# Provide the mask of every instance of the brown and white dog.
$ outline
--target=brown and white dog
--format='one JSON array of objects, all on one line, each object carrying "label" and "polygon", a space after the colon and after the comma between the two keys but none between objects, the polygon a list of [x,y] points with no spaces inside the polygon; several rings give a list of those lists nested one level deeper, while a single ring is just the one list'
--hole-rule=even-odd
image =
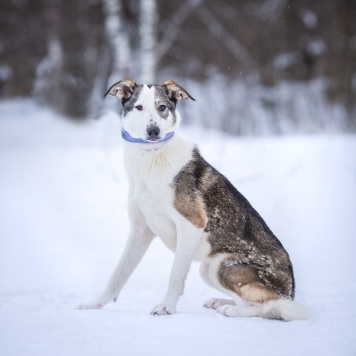
[{"label": "brown and white dog", "polygon": [[119,97],[123,106],[123,129],[125,166],[130,186],[128,204],[131,229],[124,252],[104,292],[93,302],[80,304],[80,309],[100,308],[112,301],[116,301],[120,291],[141,259],[155,236],[159,236],[175,254],[167,292],[161,303],[154,307],[151,313],[155,315],[174,314],[180,296],[183,292],[185,281],[192,259],[202,261],[200,271],[202,277],[208,285],[226,293],[231,299],[209,299],[204,306],[215,309],[221,314],[228,316],[257,316],[288,321],[307,318],[306,308],[293,302],[295,286],[292,265],[286,251],[258,213],[227,179],[202,158],[195,144],[176,133],[181,119],[176,107],[179,100],[193,97],[177,83],[170,81],[155,85],[139,85],[130,79],[124,79],[114,84],[106,93]]}]

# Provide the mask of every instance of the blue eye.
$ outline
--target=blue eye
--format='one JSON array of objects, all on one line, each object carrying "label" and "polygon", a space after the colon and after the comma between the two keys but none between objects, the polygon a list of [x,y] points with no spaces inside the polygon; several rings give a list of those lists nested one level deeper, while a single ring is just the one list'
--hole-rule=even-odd
[{"label": "blue eye", "polygon": [[137,105],[135,108],[140,111],[144,110],[143,109],[143,106],[141,105]]},{"label": "blue eye", "polygon": [[166,106],[164,105],[160,105],[159,107],[159,111],[163,112],[166,108]]}]

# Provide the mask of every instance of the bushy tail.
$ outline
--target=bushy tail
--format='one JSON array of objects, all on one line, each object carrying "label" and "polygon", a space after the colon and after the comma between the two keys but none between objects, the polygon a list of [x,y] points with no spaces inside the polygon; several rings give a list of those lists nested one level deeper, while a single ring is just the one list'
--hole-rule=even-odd
[{"label": "bushy tail", "polygon": [[307,307],[288,299],[279,299],[277,300],[272,300],[265,303],[261,306],[260,315],[261,317],[271,319],[277,319],[285,321],[302,320],[310,318],[310,311]]}]

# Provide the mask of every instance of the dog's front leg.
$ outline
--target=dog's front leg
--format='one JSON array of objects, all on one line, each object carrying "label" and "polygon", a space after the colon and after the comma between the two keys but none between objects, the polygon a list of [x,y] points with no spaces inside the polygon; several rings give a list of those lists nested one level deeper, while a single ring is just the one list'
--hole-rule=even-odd
[{"label": "dog's front leg", "polygon": [[106,288],[102,294],[98,298],[91,302],[87,303],[83,303],[78,306],[78,309],[96,309],[101,308],[111,301],[117,302],[116,301],[120,291],[144,255],[153,239],[154,235],[145,223],[139,222],[131,223],[131,230],[122,256],[110,279]]},{"label": "dog's front leg", "polygon": [[185,280],[189,270],[191,262],[198,245],[201,240],[203,232],[203,229],[198,229],[187,220],[182,217],[177,225],[177,245],[173,264],[170,276],[168,290],[161,304],[157,305],[151,312],[152,315],[165,315],[174,313],[180,296],[183,294]]}]

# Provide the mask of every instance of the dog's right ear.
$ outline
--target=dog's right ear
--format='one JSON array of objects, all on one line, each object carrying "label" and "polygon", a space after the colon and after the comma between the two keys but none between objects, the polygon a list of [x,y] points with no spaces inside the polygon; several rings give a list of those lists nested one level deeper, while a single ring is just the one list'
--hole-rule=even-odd
[{"label": "dog's right ear", "polygon": [[108,94],[110,94],[114,96],[117,96],[122,102],[128,100],[132,95],[137,85],[135,81],[131,79],[124,79],[117,82],[111,86],[105,94],[104,97]]},{"label": "dog's right ear", "polygon": [[166,92],[169,98],[174,101],[177,102],[182,99],[187,99],[189,98],[194,101],[196,100],[182,87],[178,84],[172,80],[168,80],[160,84],[162,85],[166,88]]}]

